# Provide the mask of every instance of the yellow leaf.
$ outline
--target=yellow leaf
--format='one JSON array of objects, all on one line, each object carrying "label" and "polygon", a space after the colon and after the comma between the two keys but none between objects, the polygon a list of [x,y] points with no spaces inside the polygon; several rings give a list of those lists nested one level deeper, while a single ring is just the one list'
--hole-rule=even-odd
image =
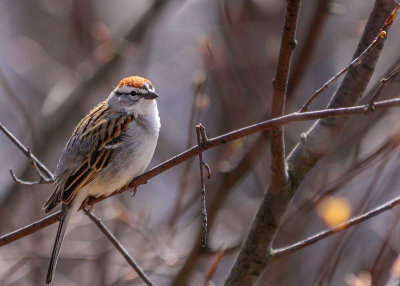
[{"label": "yellow leaf", "polygon": [[333,228],[345,222],[350,219],[351,213],[351,206],[347,199],[343,197],[328,196],[319,203],[317,207],[317,211],[320,217],[321,217],[328,227]]}]

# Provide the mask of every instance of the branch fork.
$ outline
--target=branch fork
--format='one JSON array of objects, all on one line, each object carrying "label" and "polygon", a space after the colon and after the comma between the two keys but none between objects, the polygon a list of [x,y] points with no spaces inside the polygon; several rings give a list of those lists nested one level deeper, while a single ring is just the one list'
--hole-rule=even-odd
[{"label": "branch fork", "polygon": [[38,175],[39,179],[38,181],[26,181],[21,179],[17,177],[13,170],[9,170],[12,177],[14,181],[23,185],[30,185],[45,184],[49,184],[54,182],[54,178],[53,176],[49,176],[49,174],[44,174],[39,167],[34,157],[29,148],[27,148],[27,152],[26,155],[28,158],[31,164],[34,168],[36,174]]}]

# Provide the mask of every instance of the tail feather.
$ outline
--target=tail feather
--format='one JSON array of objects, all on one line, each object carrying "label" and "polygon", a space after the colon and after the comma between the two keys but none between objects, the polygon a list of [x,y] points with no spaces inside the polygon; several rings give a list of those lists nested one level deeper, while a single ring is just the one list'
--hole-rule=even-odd
[{"label": "tail feather", "polygon": [[59,225],[51,257],[50,263],[47,274],[46,281],[47,284],[50,284],[54,276],[55,271],[62,243],[64,238],[68,223],[72,213],[72,209],[70,205],[63,204],[62,211],[63,214],[61,219]]}]

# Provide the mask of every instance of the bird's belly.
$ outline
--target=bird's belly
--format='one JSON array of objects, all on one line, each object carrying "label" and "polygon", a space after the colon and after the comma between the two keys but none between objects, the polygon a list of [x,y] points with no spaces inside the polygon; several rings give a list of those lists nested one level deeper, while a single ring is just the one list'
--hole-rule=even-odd
[{"label": "bird's belly", "polygon": [[116,150],[116,153],[109,165],[105,169],[100,172],[104,173],[100,175],[89,185],[88,195],[93,196],[110,196],[112,193],[128,184],[133,178],[141,174],[145,171],[151,160],[156,146],[156,138],[152,140],[139,141],[131,142],[119,150]]}]

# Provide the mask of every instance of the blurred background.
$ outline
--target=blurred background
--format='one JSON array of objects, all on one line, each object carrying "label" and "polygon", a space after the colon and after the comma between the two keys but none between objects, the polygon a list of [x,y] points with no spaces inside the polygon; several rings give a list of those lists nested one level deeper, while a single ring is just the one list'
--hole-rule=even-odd
[{"label": "blurred background", "polygon": [[[105,99],[121,78],[131,75],[141,75],[151,80],[160,96],[158,102],[162,126],[158,146],[150,168],[195,144],[195,123],[203,123],[210,138],[269,118],[273,76],[276,68],[286,5],[282,0],[187,0],[152,1],[142,0],[53,1],[49,0],[23,1],[0,0],[0,121],[53,171],[64,146],[77,123],[94,105]],[[206,285],[222,285],[234,261],[269,182],[270,162],[268,134],[258,134],[220,146],[203,153],[212,171],[211,180],[206,180],[209,214],[209,240],[206,248],[200,248],[200,178],[197,159],[192,159],[154,178],[146,185],[140,186],[134,198],[129,191],[95,205],[95,214],[102,219],[157,285]],[[335,147],[310,173],[299,189],[281,227],[275,244],[281,246],[295,242],[327,227],[331,210],[343,219],[361,213],[400,194],[398,133],[400,109],[391,109],[351,119]],[[288,256],[272,261],[256,285],[356,285],[357,279],[383,286],[388,278],[390,268],[400,249],[399,208],[395,209]],[[285,113],[297,111],[310,95],[332,76],[350,62],[374,2],[370,0],[303,0]],[[71,221],[58,263],[54,285],[144,285],[135,272],[104,236],[85,215],[79,213]],[[51,185],[22,186],[14,182],[9,173],[10,168],[24,180],[38,180],[27,158],[4,135],[0,133],[0,235],[5,234],[44,217],[41,206],[52,191]],[[0,248],[0,285],[43,285],[57,228],[56,224]],[[391,29],[375,73],[363,100],[370,98],[380,79],[399,62],[400,25],[396,19]],[[290,124],[285,128],[287,153],[312,122]],[[323,108],[337,87],[337,81],[311,105],[312,109]],[[385,90],[381,98],[398,97],[399,80],[394,80]]]}]

